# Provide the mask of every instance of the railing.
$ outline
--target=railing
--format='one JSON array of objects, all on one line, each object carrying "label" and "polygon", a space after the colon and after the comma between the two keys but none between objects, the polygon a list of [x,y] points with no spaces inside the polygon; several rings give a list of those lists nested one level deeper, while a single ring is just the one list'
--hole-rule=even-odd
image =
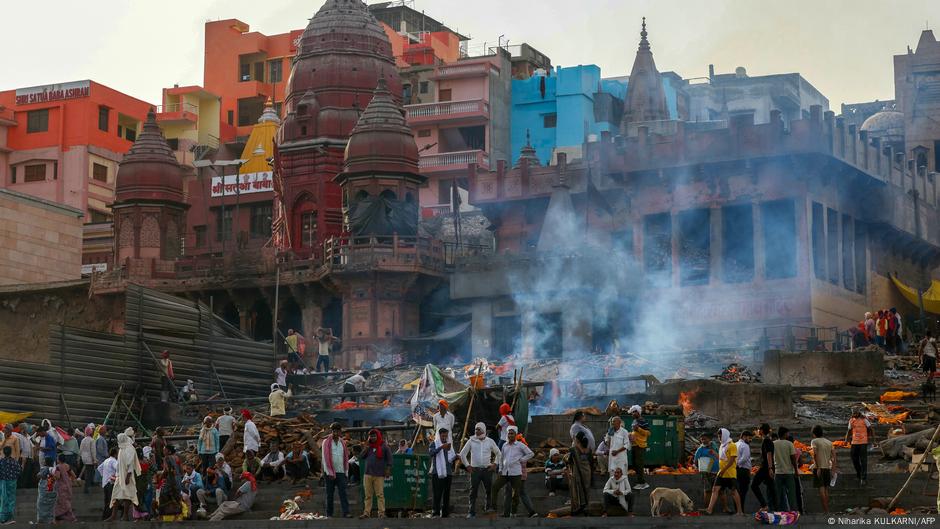
[{"label": "railing", "polygon": [[463,65],[457,64],[438,67],[436,74],[438,78],[455,76],[478,75],[484,75],[488,73],[490,69],[495,67],[489,63],[477,63],[475,64],[467,64]]},{"label": "railing", "polygon": [[391,236],[372,236],[332,237],[324,242],[324,263],[329,269],[341,271],[365,270],[386,267],[421,267],[439,270],[443,269],[444,261],[443,245],[440,241],[423,237],[400,237],[392,234]]},{"label": "railing", "polygon": [[488,114],[488,104],[481,99],[475,99],[473,100],[467,100],[443,102],[430,103],[409,105],[405,106],[408,119],[422,118],[444,116],[449,116],[457,114],[479,113]]},{"label": "railing", "polygon": [[157,106],[156,110],[157,114],[165,113],[188,112],[198,114],[199,110],[199,106],[189,103],[175,103],[173,104],[163,105]]},{"label": "railing", "polygon": [[444,251],[444,262],[447,267],[453,267],[463,260],[469,260],[491,255],[495,252],[491,246],[470,244],[458,244],[450,242],[443,243]]},{"label": "railing", "polygon": [[423,168],[440,167],[462,168],[467,166],[472,163],[475,163],[481,167],[485,168],[489,168],[489,154],[482,150],[469,150],[463,151],[421,155],[419,161],[419,167]]}]

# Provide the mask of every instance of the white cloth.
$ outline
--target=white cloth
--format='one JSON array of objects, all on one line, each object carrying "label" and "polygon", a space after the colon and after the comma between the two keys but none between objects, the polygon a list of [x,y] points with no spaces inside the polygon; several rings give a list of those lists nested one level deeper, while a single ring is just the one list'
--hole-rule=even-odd
[{"label": "white cloth", "polygon": [[[346,463],[344,460],[344,448],[342,442],[336,442],[334,441],[329,443],[332,466],[335,471],[341,473],[345,467]],[[328,473],[325,462],[323,464],[324,474]]]},{"label": "white cloth", "polygon": [[85,436],[80,443],[80,456],[83,464],[88,465],[92,465],[96,463],[95,458],[95,441],[92,436]]},{"label": "white cloth", "polygon": [[[629,505],[626,500],[626,495],[631,493],[631,487],[625,473],[618,481],[613,475],[612,475],[604,486],[603,493],[606,494],[610,494],[617,498],[621,506],[625,511],[629,511]],[[621,495],[614,495],[614,491],[620,491]]]},{"label": "white cloth", "polygon": [[[438,451],[435,457],[433,466],[438,478],[444,479],[450,474],[449,471],[450,465],[456,460],[457,456],[452,444],[447,450],[442,450]],[[443,444],[438,437],[434,442],[435,448],[440,448]]]},{"label": "white cloth", "polygon": [[[614,469],[619,468],[626,473],[628,469],[628,453],[630,452],[631,444],[628,431],[622,426],[612,434],[607,436],[606,441],[608,448],[609,459],[608,468],[609,472],[613,473]],[[615,450],[626,449],[616,455],[614,455]]]},{"label": "white cloth", "polygon": [[364,391],[365,387],[365,378],[360,374],[358,373],[345,380],[345,383],[354,386],[358,392]]},{"label": "white cloth", "polygon": [[510,423],[511,420],[514,424],[514,417],[510,414],[501,417],[497,425],[499,433],[500,440],[504,441],[504,442],[508,440],[508,427],[513,423]]},{"label": "white cloth", "polygon": [[446,410],[443,416],[437,411],[432,417],[434,432],[435,436],[437,436],[440,429],[443,428],[447,430],[450,435],[452,433],[455,420],[454,414]]},{"label": "white cloth", "polygon": [[318,337],[318,356],[329,356],[332,343],[332,339],[328,339],[321,341]]},{"label": "white cloth", "polygon": [[749,443],[740,438],[736,443],[737,449],[737,458],[736,467],[743,468],[750,470],[752,467],[750,447]]},{"label": "white cloth", "polygon": [[115,476],[114,485],[111,498],[111,506],[115,505],[120,500],[130,500],[134,505],[138,504],[136,481],[135,477],[141,475],[141,470],[136,451],[133,444],[133,440],[125,433],[121,433],[117,437],[119,447],[117,475]]},{"label": "white cloth", "polygon": [[727,460],[726,453],[729,445],[731,441],[730,431],[724,428],[719,429],[720,435],[720,439],[719,460]]},{"label": "white cloth", "polygon": [[579,431],[584,432],[588,440],[588,448],[592,451],[594,451],[596,447],[595,439],[592,433],[589,429],[579,422],[573,422],[570,428],[569,432],[572,442],[574,442]]},{"label": "white cloth", "polygon": [[18,432],[13,432],[12,435],[17,438],[20,444],[20,453],[22,458],[27,459],[33,459],[33,445],[28,437]]},{"label": "white cloth", "polygon": [[117,459],[113,457],[109,457],[98,466],[97,469],[102,478],[101,484],[102,488],[115,479],[118,471],[118,463]]},{"label": "white cloth", "polygon": [[253,421],[247,420],[245,424],[243,438],[244,452],[251,450],[257,453],[260,446],[260,435],[256,426]]},{"label": "white cloth", "polygon": [[[469,468],[472,466],[478,468],[483,468],[488,466],[493,462],[498,462],[501,457],[501,453],[495,441],[491,438],[484,435],[483,440],[476,436],[471,437],[464,445],[459,455],[465,467]],[[469,453],[470,459],[466,458]]]},{"label": "white cloth", "polygon": [[220,436],[231,436],[234,432],[234,424],[236,420],[233,416],[227,414],[219,417],[216,421],[216,426],[219,432]]},{"label": "white cloth", "polygon": [[286,387],[287,383],[286,384],[287,370],[279,366],[275,371],[276,379],[276,384]]},{"label": "white cloth", "polygon": [[266,465],[271,467],[276,468],[280,466],[284,463],[285,459],[284,452],[278,451],[276,452],[269,452],[262,460],[262,466]]},{"label": "white cloth", "polygon": [[533,457],[533,453],[527,446],[517,441],[512,443],[507,442],[502,448],[499,469],[500,474],[504,476],[522,476],[522,466],[524,462]]}]

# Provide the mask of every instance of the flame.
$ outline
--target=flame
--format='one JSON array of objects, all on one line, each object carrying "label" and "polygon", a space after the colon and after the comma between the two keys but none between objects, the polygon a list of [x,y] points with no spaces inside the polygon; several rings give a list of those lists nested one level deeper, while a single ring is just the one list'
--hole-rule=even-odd
[{"label": "flame", "polygon": [[686,392],[680,392],[678,404],[682,406],[684,415],[687,415],[694,409],[692,400],[697,394],[699,390],[698,389]]},{"label": "flame", "polygon": [[907,513],[909,512],[902,508],[897,508],[888,513],[891,515],[904,515],[909,514]]}]

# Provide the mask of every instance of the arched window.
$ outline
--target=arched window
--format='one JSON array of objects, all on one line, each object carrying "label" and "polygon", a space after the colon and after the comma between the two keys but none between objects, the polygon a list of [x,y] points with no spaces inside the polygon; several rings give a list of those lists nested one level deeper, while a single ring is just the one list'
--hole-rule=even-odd
[{"label": "arched window", "polygon": [[394,191],[393,191],[389,189],[384,189],[380,194],[381,197],[386,200],[396,200],[397,196]]},{"label": "arched window", "polygon": [[355,197],[355,201],[361,201],[366,199],[369,198],[369,193],[365,189],[361,189],[356,193]]},{"label": "arched window", "polygon": [[405,202],[409,204],[414,203],[414,197],[412,193],[410,192],[406,192],[405,198]]}]

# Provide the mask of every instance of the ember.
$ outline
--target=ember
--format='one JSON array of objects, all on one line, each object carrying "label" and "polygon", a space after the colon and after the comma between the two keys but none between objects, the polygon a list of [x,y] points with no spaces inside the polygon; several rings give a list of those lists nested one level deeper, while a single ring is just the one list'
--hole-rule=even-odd
[{"label": "ember", "polygon": [[685,392],[680,392],[678,404],[682,406],[683,414],[687,416],[693,411],[693,404],[692,400],[698,392],[698,390],[691,391]]},{"label": "ember", "polygon": [[721,374],[712,376],[713,379],[734,383],[751,383],[760,382],[760,373],[753,372],[746,366],[736,363],[732,363],[723,369]]}]

